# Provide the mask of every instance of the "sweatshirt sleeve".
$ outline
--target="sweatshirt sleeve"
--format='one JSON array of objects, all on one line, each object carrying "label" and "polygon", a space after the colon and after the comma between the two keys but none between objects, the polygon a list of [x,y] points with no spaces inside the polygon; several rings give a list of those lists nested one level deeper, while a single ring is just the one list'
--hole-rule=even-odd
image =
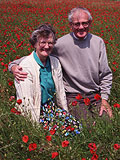
[{"label": "sweatshirt sleeve", "polygon": [[100,46],[100,50],[99,65],[99,75],[100,87],[101,95],[102,99],[108,100],[109,94],[110,96],[110,92],[112,85],[112,72],[109,66],[108,67],[108,62],[107,57],[105,44],[104,43],[102,39]]},{"label": "sweatshirt sleeve", "polygon": [[17,65],[19,65],[21,61],[25,58],[27,57],[25,56],[23,57],[22,57],[19,59],[13,61],[8,65],[8,69],[11,73],[11,70],[12,66]]}]

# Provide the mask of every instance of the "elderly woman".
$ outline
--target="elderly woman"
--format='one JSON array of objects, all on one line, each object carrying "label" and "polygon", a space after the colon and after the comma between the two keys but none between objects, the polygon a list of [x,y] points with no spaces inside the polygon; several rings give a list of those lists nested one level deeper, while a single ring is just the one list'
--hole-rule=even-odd
[{"label": "elderly woman", "polygon": [[52,125],[54,120],[54,116],[59,117],[64,117],[64,123],[62,119],[62,122],[60,123],[66,127],[72,124],[70,124],[70,119],[72,119],[71,121],[77,126],[76,129],[78,129],[79,125],[77,121],[66,111],[68,111],[66,98],[63,83],[61,66],[58,59],[50,55],[56,41],[56,37],[55,32],[51,25],[49,24],[43,24],[34,30],[30,38],[30,42],[34,48],[34,51],[28,56],[21,61],[20,66],[24,69],[22,70],[28,73],[27,78],[23,81],[17,82],[15,79],[15,83],[17,99],[22,99],[22,104],[18,107],[20,108],[24,111],[23,114],[27,113],[28,115],[29,111],[31,115],[31,119],[34,121],[40,122],[47,126],[49,126],[49,125],[52,120]]}]

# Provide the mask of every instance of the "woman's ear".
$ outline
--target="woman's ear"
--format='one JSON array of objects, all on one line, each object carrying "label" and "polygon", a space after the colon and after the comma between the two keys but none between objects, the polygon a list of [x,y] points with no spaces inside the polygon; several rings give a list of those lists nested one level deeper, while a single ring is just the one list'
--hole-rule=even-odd
[{"label": "woman's ear", "polygon": [[37,44],[36,42],[34,46],[33,46],[36,51]]}]

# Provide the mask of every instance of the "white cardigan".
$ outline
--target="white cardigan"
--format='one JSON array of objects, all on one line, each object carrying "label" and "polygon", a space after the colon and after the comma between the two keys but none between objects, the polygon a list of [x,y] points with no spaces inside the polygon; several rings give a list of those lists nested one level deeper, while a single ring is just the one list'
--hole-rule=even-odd
[{"label": "white cardigan", "polygon": [[[35,121],[39,122],[40,115],[41,97],[41,89],[39,76],[40,74],[40,67],[35,60],[33,56],[33,51],[31,54],[21,61],[20,65],[23,69],[23,71],[28,73],[27,77],[24,81],[20,81],[20,83],[18,83],[15,79],[15,83],[17,99],[22,99],[22,104],[17,106],[19,107],[19,108],[22,112],[24,116],[26,112],[27,113],[27,115],[29,111],[31,114],[31,118],[34,122]],[[62,71],[61,66],[58,59],[52,56],[50,56],[50,60],[52,73],[54,84],[55,82],[56,94],[56,98],[57,104],[60,108],[61,107],[67,111],[68,111],[67,103],[66,98],[63,82],[62,75]]]}]

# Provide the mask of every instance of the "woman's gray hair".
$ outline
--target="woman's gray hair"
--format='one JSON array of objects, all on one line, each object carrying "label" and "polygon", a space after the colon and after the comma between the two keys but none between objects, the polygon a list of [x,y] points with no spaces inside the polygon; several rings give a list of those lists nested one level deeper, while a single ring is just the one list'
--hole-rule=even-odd
[{"label": "woman's gray hair", "polygon": [[44,24],[43,24],[39,26],[33,31],[29,40],[29,41],[32,45],[34,47],[36,43],[37,43],[39,38],[41,37],[48,38],[50,34],[51,35],[52,33],[54,43],[55,43],[57,38],[56,39],[56,34],[55,30],[50,24],[46,23]]},{"label": "woman's gray hair", "polygon": [[92,17],[90,11],[89,13],[88,9],[81,7],[75,7],[77,8],[73,8],[68,14],[68,21],[71,22],[72,22],[73,14],[77,11],[81,11],[82,10],[86,13],[88,14],[90,22],[91,20],[92,22]]}]

